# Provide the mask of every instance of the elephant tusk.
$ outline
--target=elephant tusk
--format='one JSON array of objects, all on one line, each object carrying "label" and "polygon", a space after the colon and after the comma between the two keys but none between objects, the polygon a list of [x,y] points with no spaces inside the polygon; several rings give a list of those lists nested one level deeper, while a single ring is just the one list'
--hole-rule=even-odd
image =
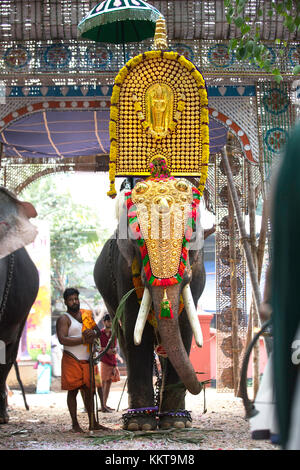
[{"label": "elephant tusk", "polygon": [[182,289],[182,294],[186,312],[191,325],[192,330],[194,335],[196,344],[200,347],[204,346],[203,345],[203,337],[201,328],[197,313],[189,284],[188,284]]},{"label": "elephant tusk", "polygon": [[149,290],[145,287],[138,315],[135,326],[134,333],[134,344],[138,346],[141,342],[142,337],[146,321],[148,316],[152,301],[151,296]]}]

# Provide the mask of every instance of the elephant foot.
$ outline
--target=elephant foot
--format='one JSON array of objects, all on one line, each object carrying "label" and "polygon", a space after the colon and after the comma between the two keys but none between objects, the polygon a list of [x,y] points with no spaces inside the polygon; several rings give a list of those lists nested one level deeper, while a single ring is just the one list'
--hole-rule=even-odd
[{"label": "elephant foot", "polygon": [[126,430],[135,432],[136,431],[149,431],[157,429],[157,417],[156,419],[157,412],[157,408],[141,408],[137,409],[128,410],[128,412],[122,415],[123,423],[123,429]]},{"label": "elephant foot", "polygon": [[157,427],[157,422],[155,418],[149,419],[151,418],[132,418],[125,424],[124,422],[123,428],[124,430],[133,431],[133,432],[138,431],[148,431],[155,430]]},{"label": "elephant foot", "polygon": [[4,392],[5,393],[0,393],[0,425],[3,424],[7,424],[9,421],[9,417],[7,411],[6,393]]},{"label": "elephant foot", "polygon": [[6,413],[2,415],[0,415],[0,425],[3,424],[7,424],[9,421],[9,417],[7,413]]},{"label": "elephant foot", "polygon": [[190,414],[188,411],[184,410],[184,411],[160,413],[159,417],[159,421],[158,425],[160,429],[167,429],[174,428],[181,429],[188,428],[192,426],[192,419]]}]

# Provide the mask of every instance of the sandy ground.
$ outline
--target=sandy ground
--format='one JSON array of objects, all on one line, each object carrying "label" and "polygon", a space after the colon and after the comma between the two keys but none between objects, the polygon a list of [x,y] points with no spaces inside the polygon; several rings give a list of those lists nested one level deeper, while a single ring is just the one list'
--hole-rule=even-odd
[{"label": "sandy ground", "polygon": [[[70,420],[66,403],[66,392],[60,391],[59,386],[56,386],[57,391],[52,391],[48,394],[27,394],[27,401],[30,408],[28,412],[25,408],[20,390],[14,390],[13,395],[9,397],[10,417],[9,423],[5,425],[0,425],[0,450],[104,450],[108,451],[129,450],[179,450],[183,451],[212,450],[279,450],[268,441],[255,441],[251,439],[249,424],[244,418],[245,413],[241,399],[234,397],[232,393],[217,393],[215,389],[206,388],[206,402],[207,412],[203,414],[203,393],[197,396],[187,393],[186,402],[186,408],[192,412],[193,422],[193,428],[189,433],[172,431],[169,435],[149,432],[145,437],[123,432],[122,427],[121,415],[127,407],[127,395],[126,390],[123,395],[118,412],[106,413],[99,413],[99,419],[100,423],[110,428],[110,432],[99,431],[90,436],[88,429],[88,421],[87,416],[84,412],[81,396],[78,400],[78,413],[79,421],[85,432],[84,434],[75,434],[70,431]],[[113,385],[108,401],[108,405],[117,410],[121,396],[125,377],[121,377],[121,382]],[[99,442],[99,437],[107,436],[107,440]],[[189,437],[197,442],[191,443]]]}]

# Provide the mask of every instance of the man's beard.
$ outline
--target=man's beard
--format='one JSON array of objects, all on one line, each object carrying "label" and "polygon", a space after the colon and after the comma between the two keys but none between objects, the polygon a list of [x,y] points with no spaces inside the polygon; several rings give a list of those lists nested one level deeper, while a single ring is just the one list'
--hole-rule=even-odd
[{"label": "man's beard", "polygon": [[80,304],[78,304],[71,307],[70,305],[68,308],[69,311],[73,313],[77,313],[80,309]]}]

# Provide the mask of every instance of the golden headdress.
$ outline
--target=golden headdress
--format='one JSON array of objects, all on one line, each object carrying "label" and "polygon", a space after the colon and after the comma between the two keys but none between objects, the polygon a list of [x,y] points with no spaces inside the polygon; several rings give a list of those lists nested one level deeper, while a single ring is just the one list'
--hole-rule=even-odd
[{"label": "golden headdress", "polygon": [[149,164],[159,157],[164,158],[170,171],[173,176],[200,176],[199,190],[202,195],[207,175],[209,152],[208,105],[205,82],[201,74],[193,64],[182,55],[175,52],[166,50],[167,46],[164,20],[160,19],[157,23],[154,45],[156,50],[148,51],[129,60],[116,77],[111,100],[110,127],[110,160],[109,167],[110,189],[108,195],[112,197],[116,196],[115,175],[149,175]]}]

